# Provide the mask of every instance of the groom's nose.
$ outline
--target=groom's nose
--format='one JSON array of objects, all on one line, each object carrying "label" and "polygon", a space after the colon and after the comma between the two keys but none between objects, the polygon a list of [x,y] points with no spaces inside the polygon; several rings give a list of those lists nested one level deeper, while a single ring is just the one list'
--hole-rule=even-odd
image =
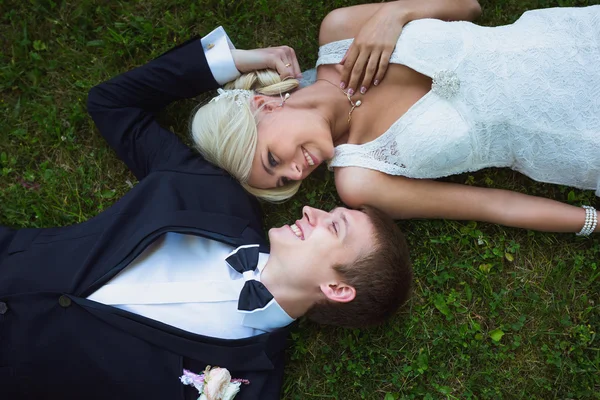
[{"label": "groom's nose", "polygon": [[311,226],[316,226],[324,217],[328,215],[328,213],[322,210],[318,209],[308,206],[304,206],[303,209],[303,215]]}]

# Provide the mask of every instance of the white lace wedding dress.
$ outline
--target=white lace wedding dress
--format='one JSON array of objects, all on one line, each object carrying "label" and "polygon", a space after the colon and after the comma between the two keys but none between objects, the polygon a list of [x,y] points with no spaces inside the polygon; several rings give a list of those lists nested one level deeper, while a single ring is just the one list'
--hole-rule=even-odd
[{"label": "white lace wedding dress", "polygon": [[[414,21],[406,25],[397,43],[390,62],[404,65],[432,78],[433,88],[377,139],[362,145],[345,144],[337,147],[330,167],[357,166],[412,178],[436,178],[491,167],[510,167],[538,181],[567,185],[592,190],[600,197],[600,5],[583,8],[556,8],[525,12],[515,24],[498,27],[483,27],[467,22],[445,22],[431,19]],[[317,65],[339,63],[352,40],[343,40],[320,47]]]}]

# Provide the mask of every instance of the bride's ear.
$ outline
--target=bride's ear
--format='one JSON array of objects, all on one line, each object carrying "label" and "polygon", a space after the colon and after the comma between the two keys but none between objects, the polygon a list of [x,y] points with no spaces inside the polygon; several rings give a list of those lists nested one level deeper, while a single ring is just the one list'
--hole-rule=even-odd
[{"label": "bride's ear", "polygon": [[252,103],[254,107],[256,110],[260,109],[266,111],[266,112],[270,112],[274,111],[277,107],[276,103],[271,100],[273,99],[269,97],[264,95],[255,95],[252,99]]}]

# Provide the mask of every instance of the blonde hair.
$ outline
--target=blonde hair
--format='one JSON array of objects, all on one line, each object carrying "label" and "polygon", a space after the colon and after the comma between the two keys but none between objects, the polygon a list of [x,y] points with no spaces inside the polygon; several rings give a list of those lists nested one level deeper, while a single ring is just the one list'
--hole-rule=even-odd
[{"label": "blonde hair", "polygon": [[[282,187],[267,189],[259,189],[248,185],[257,142],[257,117],[260,110],[252,107],[251,99],[240,95],[222,97],[217,101],[213,101],[200,107],[193,112],[190,125],[191,136],[194,146],[206,160],[227,171],[240,182],[244,189],[253,195],[264,200],[274,202],[280,202],[293,196],[298,191],[301,181],[292,182]],[[278,96],[293,90],[299,86],[299,81],[295,79],[282,80],[277,72],[270,70],[261,70],[244,74],[237,79],[225,85],[225,89],[239,89],[252,90],[256,93],[271,96]]]}]

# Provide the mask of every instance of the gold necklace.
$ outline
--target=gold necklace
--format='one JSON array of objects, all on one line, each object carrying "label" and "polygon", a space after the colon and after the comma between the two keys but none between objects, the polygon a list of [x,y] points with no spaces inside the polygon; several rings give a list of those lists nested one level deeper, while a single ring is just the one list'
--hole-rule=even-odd
[{"label": "gold necklace", "polygon": [[352,114],[355,108],[359,107],[362,103],[361,99],[356,101],[356,102],[352,101],[350,94],[342,89],[337,87],[336,85],[326,79],[320,78],[315,81],[315,82],[320,81],[324,81],[341,90],[342,92],[347,98],[351,105],[351,108],[348,114],[348,117],[347,122],[349,126],[351,121],[352,117]]}]

